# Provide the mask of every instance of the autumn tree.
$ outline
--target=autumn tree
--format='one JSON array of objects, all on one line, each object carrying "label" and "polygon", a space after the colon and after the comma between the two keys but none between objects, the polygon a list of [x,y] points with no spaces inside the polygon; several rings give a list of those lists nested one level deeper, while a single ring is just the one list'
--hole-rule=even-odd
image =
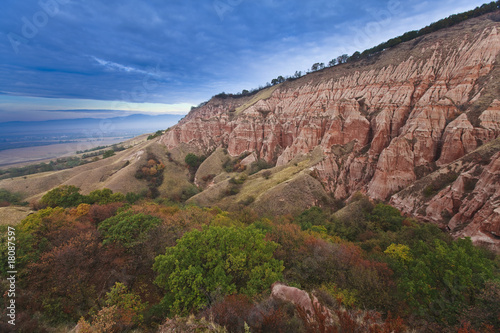
[{"label": "autumn tree", "polygon": [[94,306],[100,292],[109,288],[108,283],[120,277],[116,275],[124,269],[124,261],[120,251],[112,247],[103,247],[97,231],[87,231],[72,238],[68,241],[42,254],[37,262],[28,266],[27,290],[31,293],[32,299],[29,305],[36,310],[40,310],[51,322],[61,322],[69,320],[76,320],[84,313]]},{"label": "autumn tree", "polygon": [[206,227],[201,230],[194,230],[187,233],[178,241],[176,246],[167,248],[165,254],[157,257],[153,266],[158,275],[155,281],[158,285],[166,289],[167,293],[163,302],[170,305],[170,310],[175,313],[184,314],[198,310],[226,295],[240,293],[253,296],[281,278],[281,273],[284,269],[282,262],[273,258],[273,252],[278,247],[276,243],[264,240],[264,233],[253,227],[241,228],[229,227]]}]

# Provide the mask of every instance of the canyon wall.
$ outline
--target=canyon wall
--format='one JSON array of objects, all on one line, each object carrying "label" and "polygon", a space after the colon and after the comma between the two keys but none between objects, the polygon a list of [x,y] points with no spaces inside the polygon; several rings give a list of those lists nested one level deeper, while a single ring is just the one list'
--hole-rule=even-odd
[{"label": "canyon wall", "polygon": [[[237,156],[245,152],[254,152],[258,158],[279,166],[285,165],[298,155],[306,154],[320,146],[324,158],[312,167],[315,176],[336,199],[345,199],[357,191],[365,193],[373,199],[388,200],[407,213],[417,214],[422,218],[456,229],[456,225],[470,222],[471,228],[461,228],[457,236],[477,236],[480,228],[471,227],[487,219],[490,226],[482,232],[494,242],[500,225],[498,202],[490,198],[499,196],[498,167],[498,156],[491,157],[478,180],[470,200],[475,206],[482,205],[483,209],[454,207],[464,205],[466,201],[454,202],[452,194],[430,206],[428,202],[415,204],[394,195],[431,173],[435,173],[498,137],[500,130],[500,23],[490,18],[493,14],[480,17],[397,46],[366,59],[347,63],[309,74],[301,78],[268,88],[252,96],[240,97],[214,98],[203,106],[195,109],[159,140],[170,149],[186,143],[208,153],[219,147],[225,147],[230,155]],[[465,192],[456,185],[448,191],[460,192],[461,198]],[[441,216],[444,209],[449,209],[450,218]]]}]

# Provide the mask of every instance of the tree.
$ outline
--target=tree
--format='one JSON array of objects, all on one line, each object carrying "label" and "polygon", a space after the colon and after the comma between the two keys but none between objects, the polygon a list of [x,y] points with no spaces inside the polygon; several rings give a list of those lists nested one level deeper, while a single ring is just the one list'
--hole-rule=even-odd
[{"label": "tree", "polygon": [[103,159],[110,157],[115,155],[115,154],[114,150],[106,150],[103,155]]},{"label": "tree", "polygon": [[125,196],[123,194],[119,193],[114,193],[109,189],[105,188],[101,190],[97,190],[90,192],[87,198],[88,203],[94,204],[96,203],[101,205],[116,202],[120,202],[125,200]]},{"label": "tree", "polygon": [[146,307],[146,305],[141,300],[140,296],[127,290],[129,289],[122,283],[116,282],[114,286],[111,288],[110,292],[106,293],[106,298],[105,302],[108,307],[116,306],[120,313],[120,317],[117,322],[126,327],[134,324],[139,325],[143,320],[143,313]]},{"label": "tree", "polygon": [[340,56],[337,59],[337,63],[340,64],[346,63],[349,57],[347,54],[344,54]]},{"label": "tree", "polygon": [[159,273],[154,283],[166,289],[167,293],[164,299],[164,304],[170,304],[170,311],[179,314],[185,314],[202,308],[221,297],[235,293],[241,293],[252,296],[266,288],[279,279],[284,268],[282,262],[273,258],[273,253],[278,245],[273,242],[264,240],[265,235],[253,226],[245,228],[225,227],[205,227],[202,231],[196,230],[190,231],[177,241],[177,245],[166,249],[165,254],[156,257],[153,269]]},{"label": "tree", "polygon": [[135,214],[129,210],[118,214],[105,220],[99,225],[98,230],[101,231],[104,237],[104,243],[115,242],[121,243],[125,248],[130,248],[145,242],[148,236],[149,230],[158,226],[162,222],[159,218],[141,213]]},{"label": "tree", "polygon": [[337,65],[337,59],[332,59],[328,64],[329,67],[333,67],[333,66]]},{"label": "tree", "polygon": [[397,231],[401,229],[404,218],[399,211],[399,210],[389,205],[378,203],[374,208],[371,213],[367,214],[369,220],[374,223],[374,229],[381,229],[384,231]]},{"label": "tree", "polygon": [[192,153],[188,153],[185,158],[185,162],[189,167],[193,168],[197,168],[200,164],[200,158],[194,154]]},{"label": "tree", "polygon": [[84,201],[84,196],[79,193],[80,188],[72,185],[63,185],[52,190],[48,192],[41,198],[40,203],[45,206],[50,207],[55,207],[59,206],[64,208],[77,206]]},{"label": "tree", "polygon": [[326,224],[327,220],[325,215],[320,207],[314,206],[302,212],[296,219],[295,222],[301,226],[302,230],[306,230],[310,229],[314,226],[321,226]]},{"label": "tree", "polygon": [[325,66],[324,63],[316,63],[312,65],[311,70],[312,72],[317,71],[323,69],[324,69]]},{"label": "tree", "polygon": [[355,51],[357,52],[354,52],[352,56],[349,59],[350,61],[357,60],[360,58],[361,54],[359,51]]},{"label": "tree", "polygon": [[468,304],[474,303],[478,291],[482,289],[485,282],[492,277],[493,265],[491,261],[485,257],[482,251],[473,246],[470,238],[456,240],[450,244],[437,239],[430,245],[421,241],[411,249],[411,253],[407,256],[398,255],[393,257],[400,258],[396,269],[400,275],[399,287],[402,294],[415,313],[443,323],[455,324],[460,311]]},{"label": "tree", "polygon": [[81,233],[60,245],[42,254],[38,260],[28,266],[27,289],[32,298],[32,307],[40,309],[47,319],[53,322],[58,322],[77,319],[95,305],[99,294],[103,292],[107,283],[115,281],[116,275],[124,269],[125,258],[121,257],[121,253],[112,247],[103,246],[96,231],[89,230]]}]

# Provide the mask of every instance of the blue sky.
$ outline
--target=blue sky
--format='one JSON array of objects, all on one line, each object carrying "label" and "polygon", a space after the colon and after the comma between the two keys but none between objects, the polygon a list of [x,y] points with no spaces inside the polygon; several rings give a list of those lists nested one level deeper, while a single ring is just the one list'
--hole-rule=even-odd
[{"label": "blue sky", "polygon": [[297,70],[306,71],[314,62],[325,62],[344,53],[350,54],[371,47],[407,31],[421,28],[441,18],[479,6],[484,1],[466,0],[423,1],[419,0],[358,1],[314,0],[114,0],[2,0],[0,7],[0,121],[95,117],[108,117],[137,113],[157,114],[162,113],[185,114],[194,106],[221,92],[235,92],[264,85],[277,75],[291,75]]}]

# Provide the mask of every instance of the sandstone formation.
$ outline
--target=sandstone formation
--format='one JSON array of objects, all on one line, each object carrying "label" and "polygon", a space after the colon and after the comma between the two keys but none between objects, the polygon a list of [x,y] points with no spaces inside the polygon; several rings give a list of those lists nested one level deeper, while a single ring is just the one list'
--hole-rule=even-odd
[{"label": "sandstone formation", "polygon": [[328,319],[327,321],[331,323],[333,322],[333,315],[328,309],[324,307],[314,295],[310,296],[307,292],[297,288],[287,286],[276,281],[271,287],[271,298],[293,303],[297,307],[303,310],[307,317],[309,321],[314,321],[314,317],[315,309],[324,313]]},{"label": "sandstone formation", "polygon": [[310,170],[335,199],[345,199],[360,190],[373,199],[390,200],[399,208],[409,213],[414,213],[425,219],[448,226],[458,236],[471,236],[478,241],[486,237],[490,243],[498,243],[494,233],[498,234],[500,226],[498,192],[498,157],[492,157],[477,180],[474,190],[469,193],[460,186],[468,176],[465,170],[445,193],[439,192],[425,207],[408,201],[395,194],[428,175],[438,171],[498,137],[500,130],[500,23],[492,18],[494,13],[480,17],[397,46],[365,59],[325,69],[261,91],[254,96],[215,98],[191,112],[177,125],[161,137],[160,141],[170,149],[186,143],[208,154],[220,146],[226,148],[231,157],[251,151],[252,161],[262,159],[279,167],[284,166],[298,156],[320,149],[323,156]]}]

